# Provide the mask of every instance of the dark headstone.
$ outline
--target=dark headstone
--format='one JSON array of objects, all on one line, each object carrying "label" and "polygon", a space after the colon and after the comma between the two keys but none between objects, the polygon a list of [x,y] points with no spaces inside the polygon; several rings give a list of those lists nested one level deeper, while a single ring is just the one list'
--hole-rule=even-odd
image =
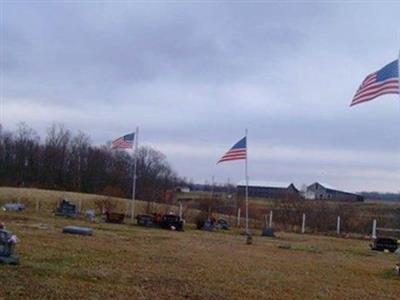
[{"label": "dark headstone", "polygon": [[203,228],[202,226],[202,230],[208,231],[212,231],[214,229],[214,225],[211,220],[206,220],[204,223]]},{"label": "dark headstone", "polygon": [[56,210],[56,215],[63,216],[71,217],[75,217],[77,216],[77,212],[76,205],[75,205],[71,203],[67,200],[63,199],[60,203],[58,208]]},{"label": "dark headstone", "polygon": [[218,222],[218,228],[221,229],[225,230],[229,230],[229,223],[227,221],[223,219],[219,219]]},{"label": "dark headstone", "polygon": [[120,213],[112,213],[106,212],[106,222],[109,223],[120,224],[124,223],[124,221],[125,215]]},{"label": "dark headstone", "polygon": [[273,228],[269,227],[265,228],[264,228],[262,232],[262,236],[269,237],[275,237],[274,231]]},{"label": "dark headstone", "polygon": [[153,227],[155,224],[155,217],[151,215],[141,214],[143,215],[137,215],[136,217],[137,221],[137,225],[147,227]]},{"label": "dark headstone", "polygon": [[250,245],[251,243],[252,245],[253,241],[252,235],[248,234],[246,240],[246,244]]},{"label": "dark headstone", "polygon": [[0,232],[0,263],[9,264],[18,264],[20,259],[16,256],[14,256],[14,243],[12,240],[12,233],[6,230],[1,229]]}]

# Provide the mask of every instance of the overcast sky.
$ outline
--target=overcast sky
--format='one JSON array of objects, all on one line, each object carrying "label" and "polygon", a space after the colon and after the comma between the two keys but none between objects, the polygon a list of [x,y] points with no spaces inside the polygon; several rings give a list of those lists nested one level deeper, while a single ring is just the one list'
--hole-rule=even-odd
[{"label": "overcast sky", "polygon": [[350,191],[400,191],[400,99],[395,95],[382,96],[374,101],[349,108],[350,101],[365,76],[397,58],[400,45],[400,4],[395,2],[364,4],[360,2],[321,4],[310,2],[298,3],[226,2],[105,2],[87,1],[80,3],[73,1],[1,1],[1,122],[6,129],[14,130],[19,122],[25,121],[43,137],[48,126],[57,121],[76,132],[82,129],[99,145],[140,127],[140,144],[151,145],[163,152],[179,174],[201,183],[215,175],[216,182],[237,182],[244,177],[243,161],[215,165],[220,156],[244,135],[248,127],[249,177],[253,180],[293,182],[299,186],[319,181]]}]

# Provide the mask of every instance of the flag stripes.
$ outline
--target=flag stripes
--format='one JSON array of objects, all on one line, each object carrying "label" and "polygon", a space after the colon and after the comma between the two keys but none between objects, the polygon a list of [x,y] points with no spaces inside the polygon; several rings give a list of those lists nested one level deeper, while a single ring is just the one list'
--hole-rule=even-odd
[{"label": "flag stripes", "polygon": [[352,101],[351,106],[372,100],[377,97],[387,94],[399,94],[399,80],[398,61],[396,60],[382,68],[382,69],[378,71],[368,75],[364,80],[357,91]]},{"label": "flag stripes", "polygon": [[134,133],[130,133],[113,141],[111,147],[113,149],[129,149],[133,148],[134,135],[135,135]]},{"label": "flag stripes", "polygon": [[245,137],[238,142],[220,158],[217,164],[221,162],[237,160],[246,159],[247,155],[247,148],[246,137]]}]

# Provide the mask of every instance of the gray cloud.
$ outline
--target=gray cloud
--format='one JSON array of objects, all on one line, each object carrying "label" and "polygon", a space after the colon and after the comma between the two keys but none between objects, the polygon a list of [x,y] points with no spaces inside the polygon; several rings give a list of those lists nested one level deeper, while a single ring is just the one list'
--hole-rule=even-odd
[{"label": "gray cloud", "polygon": [[383,97],[376,101],[350,109],[348,105],[356,89],[365,76],[396,57],[398,46],[398,13],[400,5],[396,3],[378,4],[243,3],[225,3],[221,2],[191,3],[85,2],[81,4],[70,2],[2,2],[3,18],[1,29],[3,86],[1,94],[3,104],[2,123],[12,130],[19,121],[25,121],[43,134],[51,122],[62,122],[74,130],[84,129],[99,145],[140,125],[142,142],[155,146],[166,153],[174,166],[182,175],[202,181],[214,174],[220,182],[230,177],[233,182],[242,178],[242,163],[214,166],[218,156],[242,136],[245,127],[249,128],[251,178],[304,183],[320,180],[352,190],[370,190],[397,191],[400,175],[398,99],[394,96]]}]

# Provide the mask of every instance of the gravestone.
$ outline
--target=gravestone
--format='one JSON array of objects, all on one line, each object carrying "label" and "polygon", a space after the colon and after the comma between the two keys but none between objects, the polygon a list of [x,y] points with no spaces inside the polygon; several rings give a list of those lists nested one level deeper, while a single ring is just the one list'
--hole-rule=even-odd
[{"label": "gravestone", "polygon": [[59,216],[75,217],[77,216],[77,212],[76,205],[73,204],[68,201],[69,200],[63,199],[60,203],[58,208],[56,210],[55,214]]},{"label": "gravestone", "polygon": [[91,236],[93,233],[93,229],[87,227],[71,226],[65,226],[63,229],[63,233],[73,234],[82,235],[87,235]]},{"label": "gravestone", "polygon": [[95,211],[94,209],[86,209],[86,210],[85,214],[87,219],[92,222],[94,222],[96,220],[96,216]]},{"label": "gravestone", "polygon": [[147,227],[153,227],[155,224],[155,217],[152,215],[141,214],[136,216],[137,224],[137,225]]},{"label": "gravestone", "polygon": [[251,234],[247,234],[246,243],[247,245],[251,245],[253,243],[253,239]]},{"label": "gravestone", "polygon": [[220,229],[225,230],[229,230],[229,224],[226,220],[222,219],[219,219],[217,223],[218,225],[216,226]]},{"label": "gravestone", "polygon": [[21,211],[25,209],[25,205],[20,203],[8,203],[3,206],[3,210],[8,212],[15,211]]},{"label": "gravestone", "polygon": [[208,220],[205,221],[203,226],[202,229],[203,230],[208,231],[212,231],[214,229],[214,225],[212,221],[208,219]]},{"label": "gravestone", "polygon": [[106,222],[108,223],[123,224],[124,222],[125,215],[120,213],[114,213],[106,212]]},{"label": "gravestone", "polygon": [[18,257],[14,255],[14,249],[15,241],[11,232],[8,231],[3,229],[0,229],[0,263],[9,264],[13,264],[15,265],[19,263],[19,259]]},{"label": "gravestone", "polygon": [[269,227],[265,227],[264,229],[263,227],[262,236],[269,237],[275,237],[274,231],[273,228]]}]

